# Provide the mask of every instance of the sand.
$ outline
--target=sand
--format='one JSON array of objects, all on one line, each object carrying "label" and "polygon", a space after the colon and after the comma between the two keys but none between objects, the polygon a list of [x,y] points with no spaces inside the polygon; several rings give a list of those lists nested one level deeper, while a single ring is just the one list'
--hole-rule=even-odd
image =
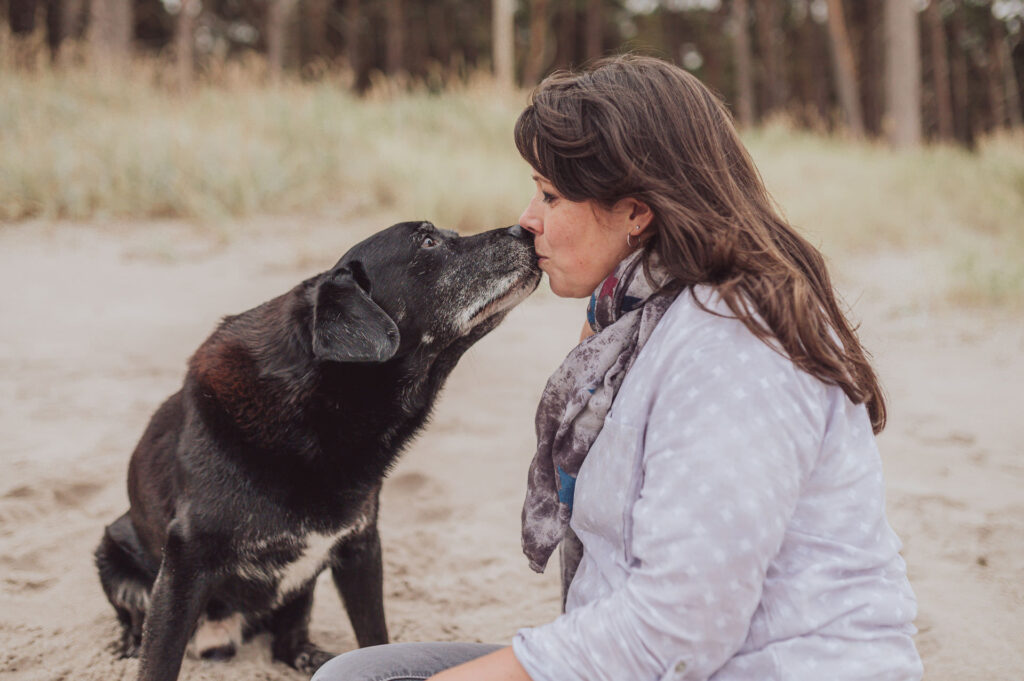
[{"label": "sand", "polygon": [[[112,224],[27,223],[0,228],[0,676],[13,681],[133,679],[137,662],[117,659],[111,651],[118,627],[92,567],[92,552],[105,526],[126,509],[125,472],[130,452],[154,408],[181,384],[186,359],[222,316],[252,307],[330,265],[353,243],[385,224],[373,220],[265,218],[229,228],[219,236],[178,223]],[[904,542],[910,577],[920,603],[918,643],[929,680],[1024,679],[1024,414],[1019,393],[1024,381],[1024,321],[1004,311],[954,309],[942,303],[943,267],[935,253],[846,255],[835,260],[836,281],[859,321],[890,398],[890,425],[879,439],[886,471],[889,519]],[[559,594],[554,570],[540,577],[529,570],[519,548],[519,514],[533,442],[533,410],[546,378],[575,341],[583,317],[580,302],[557,299],[543,286],[466,355],[449,380],[432,421],[384,485],[381,517],[387,613],[392,640],[470,640],[508,642],[518,627],[548,621],[558,613]],[[185,661],[181,678],[231,681],[304,678],[271,660],[266,637],[256,637],[231,663]],[[318,586],[311,638],[338,653],[355,647],[354,637],[326,574]]]}]

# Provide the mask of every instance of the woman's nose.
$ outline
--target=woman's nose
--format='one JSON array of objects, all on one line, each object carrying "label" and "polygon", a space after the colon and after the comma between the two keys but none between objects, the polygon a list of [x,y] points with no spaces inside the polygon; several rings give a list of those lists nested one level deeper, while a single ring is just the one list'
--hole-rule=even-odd
[{"label": "woman's nose", "polygon": [[542,233],[542,223],[538,216],[531,211],[532,203],[530,203],[521,215],[517,223],[535,236]]}]

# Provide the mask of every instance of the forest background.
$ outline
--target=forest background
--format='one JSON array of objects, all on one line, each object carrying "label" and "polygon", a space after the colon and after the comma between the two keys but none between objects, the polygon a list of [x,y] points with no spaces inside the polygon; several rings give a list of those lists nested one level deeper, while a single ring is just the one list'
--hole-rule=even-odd
[{"label": "forest background", "polygon": [[[1024,238],[1021,234],[1024,0],[289,0],[0,0],[0,95],[0,218],[182,217],[214,224],[255,214],[321,210],[327,206],[427,215],[463,230],[514,219],[525,185],[508,131],[528,88],[553,69],[570,68],[606,54],[628,50],[656,54],[688,68],[723,97],[746,136],[784,210],[799,227],[853,244],[917,240],[956,242],[957,298],[1020,302],[1024,288]],[[837,175],[813,194],[801,191],[812,166],[824,163]]]},{"label": "forest background", "polygon": [[[533,189],[529,170],[515,151],[511,129],[533,86],[548,72],[626,50],[658,55],[690,70],[722,96],[782,213],[823,252],[890,398],[890,423],[879,439],[885,469],[889,518],[901,539],[920,607],[918,644],[931,680],[1017,679],[1024,664],[1024,430],[1018,390],[1024,382],[1024,46],[1024,0],[0,0],[0,674],[15,681],[132,679],[135,664],[110,654],[117,624],[96,580],[90,557],[104,526],[124,511],[126,460],[153,409],[180,386],[185,360],[223,315],[250,308],[329,266],[354,242],[399,219],[427,219],[465,234],[514,223]],[[558,583],[529,573],[519,553],[518,517],[533,438],[532,415],[546,378],[579,336],[580,302],[557,299],[543,286],[456,367],[429,427],[384,486],[382,515],[388,619],[395,640],[452,639],[507,641],[518,626],[548,622],[558,611]],[[226,665],[187,660],[183,678],[234,681],[300,677],[272,661],[263,641]],[[312,638],[338,652],[356,645],[329,583],[318,590]]]}]

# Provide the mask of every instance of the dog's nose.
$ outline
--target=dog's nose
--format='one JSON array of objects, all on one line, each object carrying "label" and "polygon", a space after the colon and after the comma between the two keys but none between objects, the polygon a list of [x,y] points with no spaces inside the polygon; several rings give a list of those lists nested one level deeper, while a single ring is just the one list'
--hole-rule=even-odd
[{"label": "dog's nose", "polygon": [[508,232],[512,237],[531,242],[533,241],[533,234],[517,224],[508,228]]}]

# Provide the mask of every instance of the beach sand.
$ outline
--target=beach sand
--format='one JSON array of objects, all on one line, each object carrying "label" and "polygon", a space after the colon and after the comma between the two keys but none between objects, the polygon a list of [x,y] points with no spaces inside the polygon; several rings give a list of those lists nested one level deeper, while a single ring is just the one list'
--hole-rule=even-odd
[{"label": "beach sand", "polygon": [[[98,583],[91,556],[105,526],[127,508],[125,477],[128,458],[152,411],[181,384],[186,360],[222,316],[248,309],[332,265],[349,246],[385,224],[365,219],[260,218],[218,234],[179,223],[105,224],[25,223],[0,229],[0,677],[14,681],[133,679],[138,662],[117,659],[111,651],[119,627]],[[835,255],[834,273],[891,399],[889,426],[879,439],[886,474],[889,520],[901,537],[919,607],[917,644],[926,664],[926,678],[938,681],[1021,679],[1024,668],[1024,415],[1019,392],[1024,382],[1024,320],[1005,311],[955,309],[943,303],[941,257],[927,253]],[[450,378],[429,425],[404,456],[384,486],[380,523],[385,561],[385,605],[392,639],[508,642],[519,627],[546,622],[558,614],[559,598],[556,570],[536,576],[520,553],[519,520],[527,468],[534,446],[533,411],[547,377],[576,341],[583,318],[582,302],[556,299],[545,283],[496,330],[470,350]],[[297,680],[305,677],[271,660],[266,637],[256,637],[229,663],[185,661],[181,678],[224,681]],[[339,652],[355,647],[353,634],[326,573],[318,585],[310,636],[324,648]]]}]

